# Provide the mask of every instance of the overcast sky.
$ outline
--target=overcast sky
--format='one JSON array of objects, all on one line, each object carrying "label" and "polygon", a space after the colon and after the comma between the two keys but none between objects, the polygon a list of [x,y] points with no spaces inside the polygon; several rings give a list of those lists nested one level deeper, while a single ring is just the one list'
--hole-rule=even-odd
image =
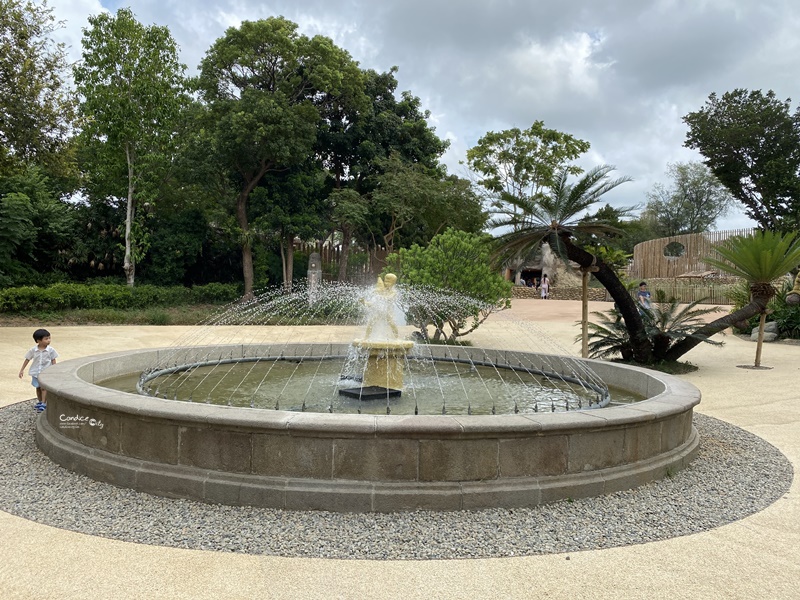
[{"label": "overcast sky", "polygon": [[[57,18],[66,22],[58,36],[70,46],[73,58],[79,57],[81,32],[89,15],[129,5],[141,23],[168,26],[181,50],[182,61],[194,72],[209,46],[229,28],[245,21],[281,15],[297,23],[302,34],[328,36],[366,68],[382,71],[398,65],[399,90],[410,90],[431,113],[431,123],[452,145],[443,159],[451,172],[464,176],[465,153],[484,133],[515,127],[526,129],[536,120],[591,142],[591,150],[580,162],[585,168],[606,162],[634,180],[607,195],[612,206],[640,205],[655,182],[668,183],[664,172],[668,162],[698,160],[700,155],[683,147],[686,129],[681,116],[702,107],[710,92],[721,94],[738,87],[775,91],[780,99],[795,96],[800,74],[800,14],[791,0],[521,0],[224,0],[133,0],[129,3],[91,0],[50,0]],[[718,225],[719,229],[751,226],[739,207]]]}]

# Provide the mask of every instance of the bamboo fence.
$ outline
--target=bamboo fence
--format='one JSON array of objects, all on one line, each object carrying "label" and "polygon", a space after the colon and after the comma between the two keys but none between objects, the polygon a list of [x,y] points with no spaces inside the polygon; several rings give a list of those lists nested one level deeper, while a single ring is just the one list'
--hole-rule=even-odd
[{"label": "bamboo fence", "polygon": [[[694,276],[702,279],[702,274],[708,274],[717,270],[705,262],[706,257],[714,256],[714,246],[733,236],[751,236],[755,229],[734,229],[736,230],[717,231],[666,237],[639,243],[634,248],[633,261],[629,270],[632,278],[637,279],[670,278]],[[666,256],[665,251],[670,244],[675,245],[680,244],[683,250],[679,256]]]}]

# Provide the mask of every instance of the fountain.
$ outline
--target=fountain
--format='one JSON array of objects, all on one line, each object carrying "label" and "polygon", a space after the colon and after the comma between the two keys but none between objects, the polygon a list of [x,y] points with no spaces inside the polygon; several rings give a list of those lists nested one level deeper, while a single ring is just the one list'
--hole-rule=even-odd
[{"label": "fountain", "polygon": [[339,394],[366,400],[382,398],[400,397],[403,386],[403,361],[415,344],[411,341],[400,339],[398,327],[394,319],[396,293],[395,286],[397,279],[396,274],[390,273],[383,278],[379,276],[371,301],[362,300],[368,309],[367,325],[364,338],[355,340],[352,345],[359,350],[367,353],[366,365],[363,378],[363,385],[357,388],[340,389]]},{"label": "fountain", "polygon": [[[49,392],[48,410],[37,422],[37,445],[57,463],[97,479],[156,494],[228,504],[340,511],[380,511],[530,506],[559,499],[606,493],[639,485],[686,466],[697,450],[698,438],[690,420],[700,392],[675,377],[618,364],[586,360],[548,352],[542,335],[519,335],[522,325],[497,315],[474,334],[479,346],[437,345],[410,341],[405,316],[418,324],[456,316],[447,312],[475,308],[475,300],[449,293],[398,286],[390,273],[369,290],[321,283],[289,293],[267,290],[250,303],[236,305],[171,348],[127,352],[66,361],[50,368],[39,381]],[[416,341],[424,342],[428,334],[424,328]],[[533,351],[522,343],[545,345]],[[618,387],[610,393],[606,382]]]}]

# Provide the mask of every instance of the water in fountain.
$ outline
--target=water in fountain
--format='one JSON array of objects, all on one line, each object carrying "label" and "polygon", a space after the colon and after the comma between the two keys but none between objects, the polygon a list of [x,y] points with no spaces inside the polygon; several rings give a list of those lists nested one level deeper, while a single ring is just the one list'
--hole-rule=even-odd
[{"label": "water in fountain", "polygon": [[[388,286],[382,281],[372,289],[336,283],[297,285],[290,293],[278,288],[261,291],[251,300],[232,305],[182,338],[134,383],[140,393],[169,399],[268,409],[326,412],[414,414],[492,414],[568,410],[599,407],[609,402],[608,387],[581,361],[573,359],[532,323],[516,321],[500,311],[468,337],[474,345],[465,351],[458,345],[439,346],[428,343],[436,328],[419,324],[458,322],[467,330],[485,305],[478,300],[453,292],[393,284]],[[402,368],[402,397],[382,397],[377,401],[340,395],[343,389],[360,389],[370,378],[370,352],[385,362],[388,342],[403,349],[394,356]],[[525,357],[534,352],[540,357],[535,369]],[[131,386],[130,380],[106,384],[123,389]],[[396,389],[398,383],[387,380],[384,390]]]}]

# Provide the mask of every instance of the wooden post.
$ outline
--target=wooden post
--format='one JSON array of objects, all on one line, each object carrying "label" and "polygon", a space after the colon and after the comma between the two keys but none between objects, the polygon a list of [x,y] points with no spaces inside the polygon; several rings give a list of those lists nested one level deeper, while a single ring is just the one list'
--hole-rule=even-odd
[{"label": "wooden post", "polygon": [[597,266],[592,265],[588,267],[581,267],[582,279],[582,341],[581,358],[588,358],[588,283],[590,274],[599,270]]}]

